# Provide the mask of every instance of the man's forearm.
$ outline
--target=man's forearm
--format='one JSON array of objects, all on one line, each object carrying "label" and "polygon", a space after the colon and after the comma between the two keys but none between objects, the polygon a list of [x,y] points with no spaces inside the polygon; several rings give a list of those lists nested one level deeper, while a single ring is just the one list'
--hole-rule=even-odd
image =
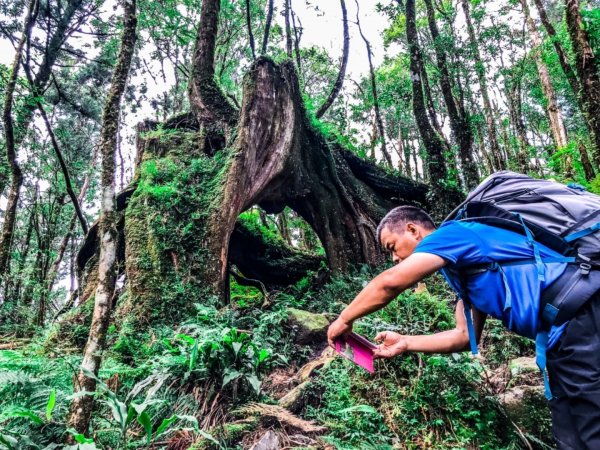
[{"label": "man's forearm", "polygon": [[399,294],[402,290],[386,288],[383,274],[376,278],[364,288],[348,306],[341,312],[340,317],[347,322],[352,322],[384,307]]},{"label": "man's forearm", "polygon": [[406,351],[411,352],[438,353],[450,353],[468,350],[468,337],[460,329],[454,329],[429,335],[425,335],[405,336],[407,343],[407,347]]}]

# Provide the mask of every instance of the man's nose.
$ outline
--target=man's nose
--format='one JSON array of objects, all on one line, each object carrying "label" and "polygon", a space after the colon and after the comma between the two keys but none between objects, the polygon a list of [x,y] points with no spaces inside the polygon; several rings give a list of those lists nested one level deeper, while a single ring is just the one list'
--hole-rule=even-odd
[{"label": "man's nose", "polygon": [[392,258],[393,262],[396,264],[397,264],[401,261],[399,257],[397,255],[393,255]]}]

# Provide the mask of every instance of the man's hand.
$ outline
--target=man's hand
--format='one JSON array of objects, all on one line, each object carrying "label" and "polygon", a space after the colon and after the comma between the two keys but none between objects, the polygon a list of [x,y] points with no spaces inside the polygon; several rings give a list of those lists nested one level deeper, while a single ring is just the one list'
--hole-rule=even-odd
[{"label": "man's hand", "polygon": [[346,334],[351,333],[353,324],[354,323],[344,320],[340,315],[328,328],[327,336],[329,345],[333,348],[335,348],[334,342],[336,338]]},{"label": "man's hand", "polygon": [[378,343],[382,343],[374,351],[374,358],[391,358],[395,356],[400,355],[407,351],[408,345],[407,337],[394,332],[386,331],[378,334],[374,340]]}]

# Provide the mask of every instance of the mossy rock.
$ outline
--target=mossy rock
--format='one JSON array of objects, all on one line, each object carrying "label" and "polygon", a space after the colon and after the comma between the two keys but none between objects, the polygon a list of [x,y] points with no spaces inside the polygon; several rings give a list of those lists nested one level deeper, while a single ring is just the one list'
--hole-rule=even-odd
[{"label": "mossy rock", "polygon": [[307,344],[324,342],[329,324],[330,323],[327,317],[322,314],[317,314],[306,311],[293,308],[288,308],[288,324],[294,334],[293,338],[295,343],[302,344],[302,345]]}]

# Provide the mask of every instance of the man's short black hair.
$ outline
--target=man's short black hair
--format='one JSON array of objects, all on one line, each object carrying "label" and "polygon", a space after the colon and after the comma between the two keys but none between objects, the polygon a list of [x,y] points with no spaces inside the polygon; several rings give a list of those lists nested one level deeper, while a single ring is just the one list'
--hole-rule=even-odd
[{"label": "man's short black hair", "polygon": [[435,229],[435,225],[431,217],[422,209],[414,206],[399,206],[388,212],[378,225],[376,233],[378,242],[381,240],[381,233],[386,226],[391,231],[397,231],[405,225],[410,222],[420,225],[429,230]]}]

